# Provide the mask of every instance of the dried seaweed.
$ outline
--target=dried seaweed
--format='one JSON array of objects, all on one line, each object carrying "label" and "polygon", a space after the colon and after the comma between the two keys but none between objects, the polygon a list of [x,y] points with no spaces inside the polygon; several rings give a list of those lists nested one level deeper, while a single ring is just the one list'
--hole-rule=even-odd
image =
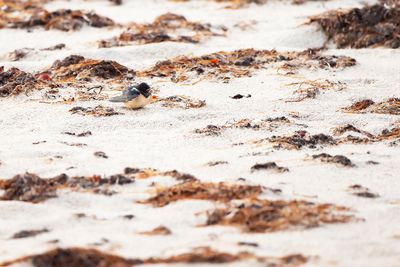
[{"label": "dried seaweed", "polygon": [[300,149],[306,146],[310,148],[314,148],[318,145],[335,145],[337,142],[330,136],[322,133],[318,134],[312,135],[305,131],[297,131],[296,133],[290,136],[273,136],[270,138],[265,139],[274,145],[274,148],[295,149]]},{"label": "dried seaweed", "polygon": [[161,171],[154,169],[125,168],[124,174],[117,174],[103,177],[98,175],[86,176],[78,176],[70,177],[64,174],[59,175],[52,178],[48,178],[44,179],[34,174],[28,173],[21,175],[17,175],[10,179],[0,180],[0,189],[4,190],[4,194],[0,196],[0,200],[13,200],[37,203],[44,201],[50,198],[56,197],[57,190],[62,189],[69,189],[74,191],[87,192],[108,195],[114,194],[116,192],[108,190],[108,187],[116,185],[124,185],[133,183],[137,179],[144,179],[156,176],[167,176],[175,178],[177,181],[190,182],[194,182],[199,181],[192,175],[179,172],[175,170],[169,171]]},{"label": "dried seaweed", "polygon": [[24,230],[16,233],[10,238],[15,239],[20,239],[24,238],[33,237],[39,235],[43,233],[45,233],[49,232],[49,230],[45,228],[44,229],[36,230]]},{"label": "dried seaweed", "polygon": [[289,170],[288,168],[279,166],[274,162],[268,162],[266,163],[261,163],[255,164],[255,165],[251,167],[251,172],[253,172],[261,170],[271,170],[279,173],[288,172]]},{"label": "dried seaweed", "polygon": [[161,102],[163,107],[172,108],[179,108],[184,109],[199,108],[203,107],[206,105],[206,101],[204,100],[191,99],[190,97],[181,95],[174,95],[176,96],[171,96],[163,98],[159,98],[156,102]]},{"label": "dried seaweed", "polygon": [[358,101],[350,106],[342,109],[344,112],[351,113],[361,113],[359,114],[368,113],[386,114],[395,115],[400,115],[400,99],[398,98],[390,98],[386,100],[381,102],[376,103],[370,99],[366,99]]},{"label": "dried seaweed", "polygon": [[233,199],[241,199],[257,197],[262,191],[261,186],[237,185],[231,185],[224,183],[204,183],[197,181],[187,181],[171,187],[159,189],[157,195],[139,203],[150,204],[157,207],[162,207],[168,205],[169,203],[181,200],[193,199],[200,200],[208,200],[224,202],[228,202]]},{"label": "dried seaweed", "polygon": [[32,9],[27,8],[19,10],[19,16],[3,16],[3,27],[27,29],[31,29],[37,27],[42,27],[47,30],[54,29],[65,31],[74,31],[79,30],[84,26],[96,27],[98,28],[114,26],[116,25],[113,20],[104,16],[100,16],[92,11],[88,12],[79,10],[61,9],[50,12],[40,7]]},{"label": "dried seaweed", "polygon": [[153,229],[153,230],[142,232],[140,234],[152,236],[155,235],[171,235],[171,230],[164,226],[160,226]]},{"label": "dried seaweed", "polygon": [[342,155],[337,155],[333,156],[326,153],[322,153],[320,154],[312,155],[312,157],[313,159],[318,160],[325,163],[333,163],[341,166],[348,167],[353,167],[355,166],[350,159]]},{"label": "dried seaweed", "polygon": [[322,91],[330,90],[331,89],[342,90],[344,87],[343,83],[339,82],[334,82],[327,80],[305,80],[307,81],[298,82],[287,84],[285,85],[288,86],[298,86],[298,90],[297,88],[294,92],[297,98],[286,100],[286,102],[300,102],[306,99],[313,99]]},{"label": "dried seaweed", "polygon": [[193,57],[181,56],[156,63],[153,67],[143,71],[137,72],[137,76],[141,77],[158,78],[166,77],[177,83],[202,78],[222,80],[226,82],[233,78],[243,77],[252,75],[253,71],[264,68],[268,65],[276,66],[280,70],[290,70],[291,73],[301,68],[343,68],[355,65],[356,61],[350,57],[342,56],[324,56],[317,50],[310,49],[302,52],[284,52],[280,53],[274,50],[265,50],[243,49],[230,52],[223,51],[199,57]]},{"label": "dried seaweed", "polygon": [[110,254],[107,254],[94,249],[76,248],[63,249],[59,248],[44,253],[25,257],[12,261],[0,264],[1,267],[11,266],[17,263],[21,263],[29,262],[35,267],[51,267],[55,266],[60,267],[111,267],[115,266],[122,267],[131,267],[135,264],[139,264],[143,262],[139,260],[130,260]]},{"label": "dried seaweed", "polygon": [[307,262],[308,258],[299,254],[288,255],[280,258],[276,257],[260,257],[248,252],[240,252],[237,254],[233,254],[216,251],[208,247],[200,247],[194,249],[190,252],[164,258],[131,259],[125,258],[99,251],[100,250],[81,248],[70,248],[62,249],[60,248],[31,256],[24,257],[8,262],[0,263],[0,267],[7,267],[19,263],[30,263],[35,267],[48,267],[52,266],[63,267],[128,267],[151,264],[189,264],[202,263],[217,264],[230,263],[242,261],[256,261],[264,263],[269,266],[280,267],[294,267],[299,266]]},{"label": "dried seaweed", "polygon": [[31,74],[27,73],[16,68],[11,68],[6,71],[0,66],[0,97],[4,97],[12,95],[16,95],[23,92],[25,93],[31,90],[36,86],[37,86],[38,82],[35,77]]},{"label": "dried seaweed", "polygon": [[346,223],[354,218],[341,212],[348,210],[344,207],[336,206],[332,204],[319,204],[297,200],[288,201],[282,200],[271,201],[267,200],[255,200],[248,203],[237,205],[233,207],[222,208],[209,213],[207,225],[216,225],[216,224],[237,226],[246,232],[272,232],[293,229],[305,229],[319,226],[323,224],[342,223]]},{"label": "dried seaweed", "polygon": [[94,153],[94,156],[101,158],[107,159],[108,157],[105,152],[99,151],[98,151]]},{"label": "dried seaweed", "polygon": [[85,107],[75,107],[69,110],[72,114],[77,114],[85,116],[88,115],[96,117],[110,116],[117,115],[122,115],[124,114],[116,111],[115,110],[115,109],[111,107],[106,107],[99,105],[92,108],[92,107],[83,108]]},{"label": "dried seaweed", "polygon": [[369,47],[384,46],[392,48],[400,48],[400,5],[391,7],[380,4],[370,6],[366,6],[362,8],[356,8],[349,10],[333,10],[310,18],[310,23],[318,23],[321,27],[329,40],[331,40],[340,48],[350,47],[355,48],[364,48]]},{"label": "dried seaweed", "polygon": [[81,80],[87,80],[94,77],[103,79],[107,80],[108,79],[117,78],[121,79],[127,76],[134,76],[134,71],[114,61],[102,60],[85,59],[84,57],[76,55],[72,55],[67,57],[62,60],[56,60],[53,64],[51,68],[46,71],[51,75],[52,79],[58,82],[69,82],[74,79]]},{"label": "dried seaweed", "polygon": [[228,129],[245,129],[262,130],[271,131],[283,125],[288,125],[292,122],[285,117],[275,117],[277,118],[255,119],[242,119],[231,122],[228,122],[223,125],[207,125],[206,127],[197,129],[194,130],[194,133],[201,134],[209,136],[215,136],[219,135],[224,131]]},{"label": "dried seaweed", "polygon": [[378,198],[379,196],[378,194],[374,193],[373,193],[367,188],[357,184],[349,186],[349,190],[351,191],[353,195],[360,197],[367,198]]},{"label": "dried seaweed", "polygon": [[15,200],[28,202],[37,203],[56,196],[57,185],[66,181],[67,177],[62,175],[51,179],[42,179],[38,176],[34,174],[26,173],[23,175],[17,175],[11,179],[7,180],[0,180],[0,189],[5,190],[4,194],[0,196],[0,200]]},{"label": "dried seaweed", "polygon": [[[268,0],[212,0],[215,2],[219,3],[228,4],[224,7],[227,9],[236,9],[248,7],[248,6],[252,4],[261,5],[267,4]],[[328,1],[326,0],[292,0],[291,3],[294,4],[299,5],[309,1]],[[191,0],[189,0],[169,0],[172,2],[187,2]]]},{"label": "dried seaweed", "polygon": [[106,40],[99,41],[99,48],[106,48],[118,46],[124,46],[135,43],[142,44],[166,42],[174,42],[197,43],[208,37],[215,36],[224,36],[227,29],[224,27],[215,27],[209,24],[203,24],[189,21],[183,16],[171,13],[166,13],[156,18],[153,23],[147,24],[141,24],[135,23],[129,26],[127,30],[122,33],[117,37]]}]

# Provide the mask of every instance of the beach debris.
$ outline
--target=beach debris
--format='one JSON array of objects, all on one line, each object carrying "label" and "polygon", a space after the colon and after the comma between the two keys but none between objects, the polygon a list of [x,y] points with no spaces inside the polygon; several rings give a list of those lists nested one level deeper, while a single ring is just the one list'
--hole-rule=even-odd
[{"label": "beach debris", "polygon": [[243,241],[236,243],[240,246],[244,246],[255,247],[259,247],[258,243],[252,242],[246,242]]},{"label": "beach debris", "polygon": [[155,235],[170,235],[172,234],[171,230],[166,227],[161,225],[162,226],[159,226],[150,231],[141,232],[140,234],[152,236]]},{"label": "beach debris", "polygon": [[11,61],[19,61],[19,60],[24,58],[34,49],[24,48],[20,48],[22,49],[17,49],[7,54],[7,58]]},{"label": "beach debris", "polygon": [[123,174],[116,174],[102,177],[98,175],[86,176],[76,176],[70,177],[65,174],[61,174],[51,178],[40,178],[37,174],[28,173],[17,175],[10,179],[0,180],[0,190],[4,190],[3,196],[0,196],[0,201],[11,200],[22,201],[36,203],[44,201],[50,198],[56,197],[57,190],[64,189],[69,189],[75,191],[109,195],[108,187],[116,185],[124,185],[132,183],[137,179],[146,179],[157,176],[171,177],[180,182],[198,182],[197,178],[190,174],[180,172],[176,170],[164,171],[148,168],[134,168],[126,167]]},{"label": "beach debris", "polygon": [[38,230],[24,230],[16,233],[10,238],[15,239],[19,239],[31,237],[37,236],[37,235],[49,232],[49,230],[45,228]]},{"label": "beach debris", "polygon": [[47,70],[52,78],[53,79],[59,82],[70,82],[71,79],[74,78],[78,80],[85,80],[96,77],[97,78],[106,79],[104,80],[115,78],[125,78],[129,74],[134,76],[134,71],[114,61],[105,60],[101,60],[85,59],[84,57],[76,55],[71,55],[61,60],[56,60],[53,64],[50,69]]},{"label": "beach debris", "polygon": [[26,8],[18,10],[17,17],[7,13],[3,13],[2,26],[5,27],[12,28],[31,29],[37,27],[41,27],[47,30],[55,29],[63,31],[75,31],[80,30],[83,26],[87,26],[99,28],[106,27],[116,26],[115,22],[109,18],[97,14],[92,11],[88,12],[79,10],[61,9],[50,12],[41,7],[37,7],[33,9]]},{"label": "beach debris", "polygon": [[92,132],[91,131],[87,131],[79,133],[70,132],[66,131],[68,132],[62,132],[62,134],[64,134],[78,137],[82,137],[91,136],[92,134]]},{"label": "beach debris", "polygon": [[219,135],[224,131],[228,129],[246,129],[261,130],[272,131],[277,128],[282,126],[291,124],[290,120],[283,116],[281,117],[270,118],[260,119],[244,119],[236,120],[232,122],[228,122],[223,125],[208,125],[203,128],[194,129],[194,133],[209,136],[215,136]]},{"label": "beach debris", "polygon": [[213,125],[207,125],[206,127],[199,129],[195,129],[193,133],[200,134],[207,136],[216,136],[220,135],[223,129],[224,128],[219,126]]},{"label": "beach debris", "polygon": [[366,99],[362,100],[356,102],[350,106],[342,109],[344,112],[351,113],[361,113],[359,114],[368,113],[386,114],[393,115],[400,115],[400,98],[390,98],[386,100],[381,102],[377,102],[377,103],[370,99]]},{"label": "beach debris", "polygon": [[0,200],[15,200],[28,202],[37,203],[56,196],[57,184],[65,182],[66,176],[62,175],[51,179],[42,179],[38,176],[30,173],[26,173],[22,175],[15,175],[12,179],[4,180],[0,180],[0,189],[4,190],[3,196],[0,196]]},{"label": "beach debris", "polygon": [[334,82],[327,80],[306,80],[304,81],[291,83],[289,84],[284,85],[287,86],[296,86],[299,88],[294,91],[294,94],[297,96],[293,99],[286,100],[286,102],[300,102],[306,99],[313,99],[320,93],[331,89],[342,90],[344,89],[344,84],[341,82]]},{"label": "beach debris", "polygon": [[339,126],[333,129],[333,134],[337,136],[340,136],[348,132],[353,132],[361,134],[369,138],[374,138],[374,135],[366,131],[358,129],[358,128],[353,125],[349,124],[345,124],[347,125]]},{"label": "beach debris", "polygon": [[[274,148],[293,149],[299,150],[305,146],[309,148],[316,148],[317,145],[335,145],[336,143],[333,137],[322,133],[312,135],[305,131],[296,131],[293,135],[289,136],[273,136],[266,139],[266,140],[274,145]],[[256,141],[259,142],[261,141]]]},{"label": "beach debris", "polygon": [[233,96],[230,96],[230,98],[235,99],[249,98],[252,96],[249,94],[247,95],[237,94]]},{"label": "beach debris", "polygon": [[48,142],[44,140],[42,141],[33,142],[32,144],[35,145],[46,143]]},{"label": "beach debris", "polygon": [[212,161],[210,162],[209,162],[205,165],[212,167],[219,165],[225,165],[230,163],[226,161]]},{"label": "beach debris", "polygon": [[200,108],[204,107],[206,105],[206,101],[205,100],[201,100],[193,99],[187,96],[181,95],[173,95],[175,96],[171,96],[163,98],[160,98],[156,101],[162,103],[162,107],[171,108],[179,108],[183,109]]},{"label": "beach debris", "polygon": [[32,74],[22,71],[17,68],[11,68],[4,72],[4,68],[0,67],[0,97],[4,97],[12,95],[16,95],[20,93],[26,93],[28,92],[37,86],[39,82],[37,80]]},{"label": "beach debris", "polygon": [[194,181],[190,180],[170,187],[158,189],[156,194],[157,195],[139,203],[146,204],[151,204],[156,207],[162,207],[174,202],[181,200],[208,200],[222,202],[228,202],[234,199],[256,198],[262,191],[260,186],[241,185],[227,184],[222,182],[220,183],[203,183],[199,181]]},{"label": "beach debris", "polygon": [[261,170],[271,170],[279,173],[288,172],[289,170],[288,168],[279,166],[274,162],[269,162],[265,163],[258,163],[252,166],[251,168],[251,172],[255,172]]},{"label": "beach debris", "polygon": [[72,142],[68,142],[62,141],[59,143],[74,147],[84,147],[88,145],[84,143]]},{"label": "beach debris", "polygon": [[63,43],[59,43],[61,44],[56,44],[56,45],[41,49],[39,50],[46,51],[50,51],[61,50],[65,48],[67,46]]},{"label": "beach debris", "polygon": [[94,156],[99,157],[97,158],[102,158],[107,159],[108,157],[106,153],[101,151],[96,151],[98,152],[94,152]]},{"label": "beach debris", "polygon": [[206,78],[212,80],[221,80],[227,82],[231,79],[241,77],[250,77],[255,70],[262,69],[269,65],[278,69],[289,71],[292,73],[301,68],[305,68],[340,69],[352,66],[356,64],[355,59],[346,56],[322,55],[320,51],[316,49],[311,49],[301,52],[278,52],[275,50],[240,49],[235,51],[227,52],[222,51],[198,57],[193,57],[181,56],[156,63],[153,67],[136,73],[138,77],[155,78],[168,78],[175,83],[191,81],[195,79]]},{"label": "beach debris", "polygon": [[379,196],[378,194],[370,192],[370,191],[368,188],[364,187],[363,186],[358,184],[354,184],[354,185],[349,186],[349,190],[351,191],[353,195],[360,197],[367,198],[378,198]]},{"label": "beach debris", "polygon": [[88,107],[86,108],[78,106],[73,108],[68,111],[72,113],[73,114],[78,114],[84,116],[88,115],[96,117],[110,116],[117,115],[122,115],[124,114],[116,111],[115,110],[115,109],[111,107],[105,107],[101,105],[99,105],[92,108],[93,107]]},{"label": "beach debris", "polygon": [[384,46],[391,48],[400,48],[400,5],[396,6],[387,6],[383,4],[374,4],[376,5],[367,6],[360,8],[355,8],[348,10],[331,10],[316,16],[310,17],[309,23],[318,23],[330,41],[331,40],[340,48],[350,47],[353,48],[362,48]]},{"label": "beach debris", "polygon": [[264,263],[270,266],[281,266],[296,267],[305,264],[309,259],[301,254],[294,254],[281,257],[260,257],[248,252],[241,252],[234,254],[216,251],[208,247],[200,247],[192,249],[192,251],[164,258],[158,258],[154,257],[145,259],[133,259],[125,258],[110,254],[94,249],[82,248],[76,247],[74,248],[59,248],[45,252],[45,253],[27,256],[11,261],[0,263],[0,267],[6,267],[14,265],[18,263],[30,263],[35,267],[46,267],[50,266],[65,267],[109,267],[113,266],[124,267],[128,267],[152,264],[150,265],[159,264],[189,264],[202,263],[217,264],[230,263],[242,261],[254,261]]},{"label": "beach debris", "polygon": [[258,233],[279,231],[293,229],[306,229],[316,227],[323,224],[346,223],[354,218],[350,215],[344,214],[348,209],[344,207],[338,206],[331,204],[320,204],[299,200],[293,200],[289,201],[283,200],[261,200],[257,199],[248,202],[223,208],[217,209],[209,213],[206,225],[219,225],[238,226],[245,232],[253,232]]},{"label": "beach debris", "polygon": [[[251,5],[251,4],[262,5],[266,4],[269,0],[213,0],[214,2],[226,4],[227,5],[223,8],[230,9],[234,9],[245,8]],[[309,1],[328,1],[326,0],[292,0],[291,3],[294,4],[298,5],[303,4]],[[187,2],[191,0],[170,0],[168,1],[175,2]]]},{"label": "beach debris", "polygon": [[122,5],[123,1],[124,0],[108,0],[111,2],[115,4],[116,5]]},{"label": "beach debris", "polygon": [[87,177],[78,176],[74,177],[69,177],[64,174],[51,178],[43,179],[36,175],[30,173],[26,173],[22,175],[17,175],[11,179],[5,180],[0,180],[0,189],[5,190],[4,194],[0,196],[0,200],[14,200],[27,202],[38,203],[47,200],[47,199],[56,197],[56,191],[59,189],[66,189],[66,188],[77,191],[88,191],[100,194],[104,194],[105,190],[101,188],[111,185],[122,185],[134,182],[134,178],[128,177],[120,174],[103,177],[95,175]]},{"label": "beach debris", "polygon": [[329,154],[325,153],[319,153],[321,154],[312,155],[312,159],[318,160],[325,163],[332,163],[345,167],[353,167],[355,166],[350,159],[342,155],[337,155],[333,156]]},{"label": "beach debris", "polygon": [[145,24],[133,23],[127,27],[129,28],[123,32],[119,36],[104,40],[98,42],[100,48],[106,48],[118,46],[124,46],[134,44],[143,44],[167,42],[199,43],[200,41],[213,36],[225,36],[226,28],[222,26],[217,27],[210,24],[205,24],[189,21],[183,16],[171,13],[167,13],[158,17],[151,23]]}]

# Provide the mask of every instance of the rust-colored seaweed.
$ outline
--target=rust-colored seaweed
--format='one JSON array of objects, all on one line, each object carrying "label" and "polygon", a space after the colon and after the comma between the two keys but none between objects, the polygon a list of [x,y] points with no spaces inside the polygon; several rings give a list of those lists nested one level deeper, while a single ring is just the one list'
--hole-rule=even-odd
[{"label": "rust-colored seaweed", "polygon": [[322,28],[328,39],[333,41],[339,48],[351,47],[352,48],[364,48],[369,47],[384,46],[392,48],[400,48],[400,6],[386,6],[382,4],[377,4],[370,6],[366,6],[362,8],[356,8],[349,10],[333,10],[310,18],[310,23],[318,23]]},{"label": "rust-colored seaweed", "polygon": [[140,203],[151,204],[157,207],[162,207],[174,202],[181,200],[193,199],[200,200],[208,200],[224,202],[228,202],[234,199],[255,198],[262,192],[262,188],[260,186],[238,185],[232,185],[221,182],[222,183],[204,183],[197,181],[190,180],[170,187],[159,189],[155,197],[154,196]]},{"label": "rust-colored seaweed", "polygon": [[286,70],[291,73],[300,68],[343,68],[355,65],[356,61],[352,58],[344,56],[324,56],[317,50],[310,49],[302,52],[284,52],[280,53],[275,50],[266,50],[243,49],[229,52],[222,51],[198,57],[193,57],[181,56],[156,63],[153,67],[143,71],[137,72],[137,77],[162,78],[168,78],[177,83],[182,82],[205,78],[212,79],[222,80],[226,82],[233,78],[251,76],[254,71],[264,68],[268,65],[276,66],[279,70]]},{"label": "rust-colored seaweed", "polygon": [[164,258],[160,258],[156,257],[144,259],[129,259],[99,251],[99,250],[75,247],[77,248],[59,248],[42,253],[17,259],[9,262],[0,263],[0,267],[7,267],[17,263],[30,263],[35,267],[51,267],[55,266],[60,267],[131,267],[140,265],[155,264],[189,264],[202,263],[217,264],[230,263],[242,261],[256,261],[268,264],[268,266],[281,267],[294,267],[299,266],[307,262],[308,258],[300,254],[296,254],[279,257],[260,257],[248,252],[241,252],[234,254],[216,251],[208,247],[202,247],[196,248],[189,252],[176,255]]},{"label": "rust-colored seaweed", "polygon": [[[136,43],[141,44],[169,42],[197,43],[211,36],[225,36],[226,27],[215,27],[209,24],[204,24],[189,21],[183,16],[171,13],[166,13],[156,18],[152,23],[146,24],[132,23],[127,30],[122,33],[117,37],[106,40],[99,41],[99,48],[105,48],[119,46],[123,46]],[[185,30],[185,34],[179,33]]]},{"label": "rust-colored seaweed", "polygon": [[298,200],[287,201],[283,200],[269,201],[271,200],[256,200],[236,206],[218,209],[208,214],[207,225],[214,225],[219,224],[224,225],[237,226],[246,232],[272,232],[291,229],[305,229],[319,226],[323,224],[344,223],[351,221],[353,217],[349,215],[342,214],[343,211],[347,211],[345,207],[336,206],[332,204],[318,204],[310,202]]}]

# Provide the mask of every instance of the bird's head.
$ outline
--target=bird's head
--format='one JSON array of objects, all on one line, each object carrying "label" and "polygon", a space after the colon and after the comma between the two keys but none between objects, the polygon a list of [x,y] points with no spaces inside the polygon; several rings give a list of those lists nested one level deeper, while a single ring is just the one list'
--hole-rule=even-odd
[{"label": "bird's head", "polygon": [[136,88],[141,94],[147,98],[151,95],[150,86],[146,83],[140,83]]}]

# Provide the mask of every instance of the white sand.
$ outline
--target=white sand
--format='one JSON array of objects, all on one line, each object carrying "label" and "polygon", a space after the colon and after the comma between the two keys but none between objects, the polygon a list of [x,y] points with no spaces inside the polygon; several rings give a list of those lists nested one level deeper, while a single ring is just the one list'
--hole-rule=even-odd
[{"label": "white sand", "polygon": [[[292,134],[295,130],[305,130],[313,134],[322,133],[330,134],[333,127],[349,123],[376,134],[400,120],[398,116],[369,114],[356,115],[341,113],[339,109],[363,98],[378,100],[400,96],[400,50],[380,49],[342,50],[330,49],[325,53],[346,55],[356,58],[358,65],[344,70],[302,70],[298,78],[280,76],[274,69],[258,71],[252,78],[236,79],[227,84],[207,81],[188,86],[166,82],[157,84],[161,96],[181,94],[208,101],[203,109],[167,109],[156,103],[138,111],[123,110],[119,105],[105,101],[75,103],[71,105],[38,103],[36,95],[0,99],[0,177],[7,178],[26,171],[49,177],[62,173],[72,175],[113,174],[121,172],[126,167],[149,167],[165,170],[175,169],[192,174],[202,180],[237,182],[238,177],[246,177],[245,183],[283,189],[279,196],[266,191],[263,198],[299,199],[348,206],[361,221],[340,225],[325,225],[319,228],[262,234],[242,234],[239,229],[228,227],[195,227],[205,222],[204,212],[214,207],[215,203],[204,201],[182,201],[157,209],[133,202],[149,197],[151,181],[166,185],[175,183],[172,179],[158,178],[138,181],[132,185],[113,188],[119,193],[110,197],[99,195],[59,191],[59,197],[36,205],[22,202],[0,202],[0,262],[48,250],[55,247],[88,246],[106,237],[110,242],[96,248],[128,257],[168,256],[188,251],[193,247],[208,246],[226,252],[250,251],[261,256],[282,256],[296,252],[313,258],[306,266],[400,266],[400,170],[400,150],[385,143],[362,145],[341,145],[318,150],[304,149],[297,151],[273,150],[271,144],[235,146],[231,144],[276,135]],[[65,42],[67,49],[49,52],[39,51],[18,62],[0,61],[7,68],[14,66],[31,72],[37,71],[70,54],[78,54],[90,58],[111,59],[134,69],[143,69],[160,60],[183,54],[201,55],[210,52],[243,48],[298,50],[321,46],[325,39],[315,26],[302,25],[307,17],[335,7],[355,7],[366,1],[347,0],[305,4],[300,6],[274,2],[238,10],[226,10],[220,5],[194,1],[182,5],[161,1],[127,0],[123,6],[113,6],[106,1],[74,1],[49,3],[48,8],[92,9],[119,22],[150,22],[157,16],[168,11],[183,15],[192,20],[226,25],[230,30],[227,38],[217,37],[199,45],[166,43],[105,49],[97,49],[93,41],[113,36],[121,30],[87,29],[73,33],[36,30],[31,33],[20,30],[0,30],[0,55],[22,47],[41,48]],[[244,118],[288,117],[289,112],[299,112],[300,118],[292,119],[297,125],[283,126],[271,132],[242,129],[227,130],[217,137],[205,137],[194,134],[194,129]],[[316,98],[297,103],[285,103],[296,88],[284,84],[305,80],[325,79],[346,82],[345,90],[320,93]],[[94,106],[98,104],[115,107],[126,115],[98,118],[70,114],[68,110],[75,106]],[[358,167],[346,168],[305,160],[310,155],[323,152],[344,155],[351,159]],[[249,172],[252,164],[272,161],[291,170],[287,173]],[[360,184],[379,194],[381,198],[371,199],[353,196],[346,189],[352,184]],[[48,228],[51,232],[25,239],[10,239],[10,234],[23,230]],[[148,237],[137,233],[162,225],[172,229],[173,235]],[[258,21],[253,30],[242,31],[233,27],[236,23],[251,20]],[[82,132],[90,130],[93,136],[81,138],[60,134],[65,131]],[[258,242],[258,248],[236,246],[238,241]],[[228,97],[239,93],[252,94],[251,98],[235,100]],[[217,160],[225,160],[230,164],[210,167],[204,164]],[[87,147],[69,147],[60,141],[86,143]],[[104,151],[110,158],[102,160],[92,155],[96,151]],[[86,213],[97,218],[75,219],[74,213]],[[125,221],[121,216],[134,213],[135,219]],[[261,156],[241,156],[254,152],[268,152]],[[380,165],[366,165],[367,160],[378,161]],[[61,242],[57,245],[47,243],[55,238]],[[39,140],[47,143],[31,145]]]}]

